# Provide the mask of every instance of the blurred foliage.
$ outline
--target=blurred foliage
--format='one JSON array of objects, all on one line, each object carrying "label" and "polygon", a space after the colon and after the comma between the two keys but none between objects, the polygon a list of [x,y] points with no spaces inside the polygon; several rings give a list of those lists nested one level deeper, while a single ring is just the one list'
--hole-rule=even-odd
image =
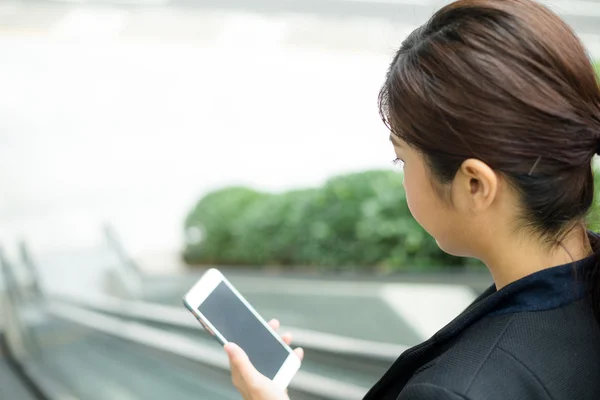
[{"label": "blurred foliage", "polygon": [[600,62],[594,62],[593,64],[594,72],[595,70],[597,80],[600,82]]},{"label": "blurred foliage", "polygon": [[259,193],[248,188],[230,188],[211,193],[201,199],[186,219],[186,230],[201,232],[197,240],[188,243],[184,253],[185,261],[192,264],[263,265],[294,265],[336,268],[370,267],[381,270],[428,267],[432,265],[461,266],[474,264],[472,260],[448,256],[439,249],[434,239],[425,232],[412,217],[407,207],[401,174],[391,171],[368,171],[331,178],[321,188],[294,191],[278,194]]},{"label": "blurred foliage", "polygon": [[[440,250],[432,237],[426,233],[412,217],[407,206],[401,174],[391,171],[368,171],[331,178],[321,188],[291,191],[279,194],[269,194],[242,187],[227,188],[210,193],[203,197],[190,213],[185,222],[186,231],[197,233],[190,236],[183,255],[185,261],[191,264],[208,264],[262,266],[269,265],[286,266],[293,265],[332,269],[370,268],[382,271],[436,267],[466,267],[482,265],[475,260],[450,256]],[[595,196],[594,205],[587,220],[592,230],[600,230],[600,196]],[[595,187],[600,189],[600,174],[594,174]]]},{"label": "blurred foliage", "polygon": [[250,189],[239,187],[233,187],[216,191],[208,194],[201,199],[186,219],[185,224],[187,228],[194,227],[199,231],[202,239],[201,246],[187,246],[185,253],[185,259],[191,261],[201,261],[209,263],[236,263],[241,261],[239,250],[239,236],[235,230],[233,223],[244,216],[247,208],[254,203],[257,203],[269,196]]},{"label": "blurred foliage", "polygon": [[600,231],[600,171],[594,167],[594,201],[590,212],[588,216],[587,222],[588,228],[595,232]]}]

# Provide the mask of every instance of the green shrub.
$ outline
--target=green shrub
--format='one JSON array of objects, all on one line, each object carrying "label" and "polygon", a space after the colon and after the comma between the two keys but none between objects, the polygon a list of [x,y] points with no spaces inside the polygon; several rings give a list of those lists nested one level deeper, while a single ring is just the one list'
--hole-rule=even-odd
[{"label": "green shrub", "polygon": [[199,242],[188,243],[183,254],[184,261],[192,263],[199,262],[223,264],[234,263],[239,259],[239,237],[233,229],[235,222],[245,214],[246,210],[251,204],[261,201],[269,195],[246,188],[238,187],[233,187],[216,191],[208,194],[202,198],[186,218],[185,227],[189,237],[191,232],[198,232],[201,238]]},{"label": "green shrub", "polygon": [[302,242],[302,230],[306,222],[304,211],[306,205],[311,203],[317,190],[303,190],[279,194],[269,195],[250,205],[242,216],[232,224],[231,230],[238,239],[237,251],[238,259],[236,263],[251,265],[288,265],[294,263],[294,252],[298,251],[299,247],[306,246]]},{"label": "green shrub", "polygon": [[412,218],[406,204],[401,174],[390,171],[369,171],[332,178],[319,189],[300,190],[277,194],[266,194],[243,188],[230,188],[211,193],[202,198],[186,219],[186,230],[200,232],[201,240],[187,244],[183,257],[188,263],[240,265],[296,265],[333,268],[375,267],[381,269],[389,269],[435,265],[464,265],[466,260],[448,256],[439,250],[435,242]]},{"label": "green shrub", "polygon": [[594,197],[594,202],[591,208],[587,221],[588,228],[595,232],[600,231],[600,172],[596,170],[594,172],[594,190],[595,188]]}]

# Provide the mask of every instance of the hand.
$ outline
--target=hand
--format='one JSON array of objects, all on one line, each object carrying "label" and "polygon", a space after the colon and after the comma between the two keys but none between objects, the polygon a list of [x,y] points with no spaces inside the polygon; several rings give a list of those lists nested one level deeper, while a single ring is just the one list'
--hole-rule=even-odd
[{"label": "hand", "polygon": [[[263,375],[253,366],[245,353],[240,347],[233,343],[229,343],[225,345],[225,350],[228,355],[232,372],[232,380],[234,385],[242,395],[244,400],[289,400],[287,392],[277,388],[271,380]],[[292,336],[289,332],[280,336],[286,344],[290,345],[292,341]],[[274,319],[269,322],[270,327],[277,332],[280,326],[279,321]],[[297,348],[294,351],[302,361],[304,353],[302,348]]]}]

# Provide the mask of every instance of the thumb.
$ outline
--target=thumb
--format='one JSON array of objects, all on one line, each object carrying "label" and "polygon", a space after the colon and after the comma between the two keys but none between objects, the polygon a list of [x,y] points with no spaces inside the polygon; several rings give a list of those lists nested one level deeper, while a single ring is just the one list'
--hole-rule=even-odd
[{"label": "thumb", "polygon": [[244,380],[247,381],[251,380],[258,372],[251,363],[249,359],[244,350],[234,343],[230,342],[223,346],[229,358],[230,365],[233,370],[237,371]]}]

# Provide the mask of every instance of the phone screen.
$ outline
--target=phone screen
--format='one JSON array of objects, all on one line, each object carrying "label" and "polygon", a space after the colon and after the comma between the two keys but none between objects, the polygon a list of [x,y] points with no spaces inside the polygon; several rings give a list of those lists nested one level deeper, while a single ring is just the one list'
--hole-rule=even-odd
[{"label": "phone screen", "polygon": [[222,335],[226,340],[234,343],[243,348],[250,360],[257,370],[270,379],[273,379],[287,358],[290,354],[281,344],[264,326],[223,281],[215,289],[198,308],[198,309]]}]

